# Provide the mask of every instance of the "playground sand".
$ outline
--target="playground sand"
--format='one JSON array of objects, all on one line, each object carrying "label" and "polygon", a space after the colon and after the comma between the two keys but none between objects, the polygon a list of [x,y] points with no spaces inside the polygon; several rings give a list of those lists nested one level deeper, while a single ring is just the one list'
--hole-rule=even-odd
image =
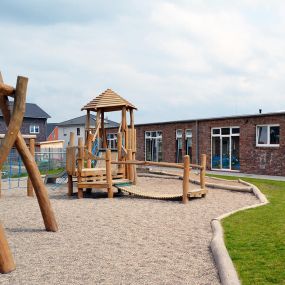
[{"label": "playground sand", "polygon": [[[232,210],[256,203],[257,199],[252,194],[210,189],[206,198],[191,200],[187,205],[183,205],[178,201],[165,201],[141,199],[126,195],[110,199],[105,199],[105,192],[95,195],[97,199],[87,198],[79,200],[74,197],[70,198],[66,196],[66,186],[53,190],[49,188],[49,193],[59,226],[59,232],[55,233],[45,232],[36,198],[27,198],[24,190],[15,190],[3,191],[3,197],[0,201],[0,216],[6,232],[17,266],[16,271],[5,275],[0,275],[0,284],[145,284],[196,284],[211,285],[220,284],[209,246],[212,235],[210,224],[211,219]],[[181,190],[182,181],[173,179],[144,178],[140,177],[138,181],[139,185],[146,185],[150,192],[154,190],[166,192]]]}]

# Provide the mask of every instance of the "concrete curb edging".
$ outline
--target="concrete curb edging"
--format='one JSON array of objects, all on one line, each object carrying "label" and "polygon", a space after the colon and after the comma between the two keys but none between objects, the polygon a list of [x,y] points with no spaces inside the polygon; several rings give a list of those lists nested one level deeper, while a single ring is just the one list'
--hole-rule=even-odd
[{"label": "concrete curb edging", "polygon": [[224,234],[221,222],[221,220],[237,212],[258,207],[268,204],[269,202],[264,194],[254,185],[243,180],[239,179],[239,182],[243,184],[251,187],[253,193],[260,201],[260,203],[249,206],[243,207],[237,210],[232,211],[222,215],[216,218],[212,219],[211,225],[213,232],[213,236],[211,241],[210,246],[218,271],[221,282],[222,285],[237,285],[241,284],[240,280],[238,279],[238,275],[235,268],[233,263],[230,257],[224,242]]}]

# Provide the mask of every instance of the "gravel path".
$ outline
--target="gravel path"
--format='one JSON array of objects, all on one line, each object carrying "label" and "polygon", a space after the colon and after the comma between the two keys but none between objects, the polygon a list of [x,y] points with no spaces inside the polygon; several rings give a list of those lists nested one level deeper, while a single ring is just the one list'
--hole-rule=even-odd
[{"label": "gravel path", "polygon": [[[145,284],[192,284],[207,284],[211,285],[220,284],[209,246],[212,235],[210,224],[211,219],[229,211],[248,205],[255,204],[257,200],[252,194],[210,189],[206,198],[191,200],[187,205],[183,205],[178,201],[165,201],[141,199],[126,195],[111,199],[99,198],[105,197],[105,193],[96,195],[97,199],[86,199],[66,198],[67,189],[64,185],[61,189],[49,190],[51,201],[57,217],[60,230],[56,233],[45,232],[39,209],[35,198],[27,198],[24,190],[3,191],[3,197],[0,201],[0,216],[5,228],[17,266],[16,271],[5,275],[0,275],[0,284]],[[138,182],[156,190],[158,185],[166,191],[180,187],[182,182],[178,180],[147,178],[140,177]]]}]

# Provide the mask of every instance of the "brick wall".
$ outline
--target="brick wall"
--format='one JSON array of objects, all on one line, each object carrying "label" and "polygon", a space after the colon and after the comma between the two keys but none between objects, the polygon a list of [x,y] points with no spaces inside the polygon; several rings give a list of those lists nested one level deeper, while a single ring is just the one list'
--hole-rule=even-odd
[{"label": "brick wall", "polygon": [[[204,120],[198,122],[199,146],[198,158],[202,152],[207,154],[207,168],[211,169],[211,128],[218,127],[240,127],[240,171],[246,173],[273,175],[280,175],[285,176],[285,115],[276,115],[272,116],[264,116],[254,117],[212,120]],[[176,129],[183,129],[183,151],[182,155],[185,155],[185,129],[192,129],[192,135],[193,145],[192,149],[193,163],[199,163],[196,159],[196,126],[195,121],[191,122],[184,122],[144,125],[137,125],[137,159],[141,160],[145,160],[145,131],[162,131],[163,162],[176,162]],[[263,124],[280,124],[280,147],[256,147],[256,126]]]},{"label": "brick wall", "polygon": [[[244,173],[271,175],[280,175],[285,176],[285,116],[281,114],[267,116],[247,117],[227,119],[206,120],[198,121],[197,127],[198,129],[198,146],[199,154],[196,153],[197,142],[196,137],[196,121],[170,123],[139,125],[136,126],[137,134],[137,153],[136,158],[139,160],[145,160],[145,131],[162,131],[163,162],[176,162],[176,129],[183,129],[183,140],[182,155],[185,156],[185,129],[192,129],[192,163],[199,163],[199,158],[202,153],[206,153],[207,157],[207,168],[211,170],[211,129],[217,127],[240,127],[240,171]],[[276,147],[256,147],[256,125],[280,124],[280,146]],[[117,132],[117,129],[108,129],[107,132]]]}]

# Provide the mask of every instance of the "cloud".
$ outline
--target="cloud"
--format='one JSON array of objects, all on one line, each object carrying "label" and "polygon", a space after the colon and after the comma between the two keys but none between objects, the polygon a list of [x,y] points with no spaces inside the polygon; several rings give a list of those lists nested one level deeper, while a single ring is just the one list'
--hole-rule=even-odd
[{"label": "cloud", "polygon": [[0,67],[6,82],[14,85],[18,74],[30,77],[28,100],[37,103],[52,116],[52,121],[62,121],[83,114],[79,111],[82,106],[107,88],[111,88],[136,105],[140,109],[136,116],[138,122],[145,122],[228,115],[256,112],[261,106],[264,112],[284,109],[280,104],[284,95],[285,57],[284,53],[285,43],[283,35],[285,3],[278,1],[270,2],[254,1],[239,1],[230,5],[228,1],[143,1],[71,1],[5,1],[1,1],[0,19],[0,31],[2,39],[0,49]]}]

